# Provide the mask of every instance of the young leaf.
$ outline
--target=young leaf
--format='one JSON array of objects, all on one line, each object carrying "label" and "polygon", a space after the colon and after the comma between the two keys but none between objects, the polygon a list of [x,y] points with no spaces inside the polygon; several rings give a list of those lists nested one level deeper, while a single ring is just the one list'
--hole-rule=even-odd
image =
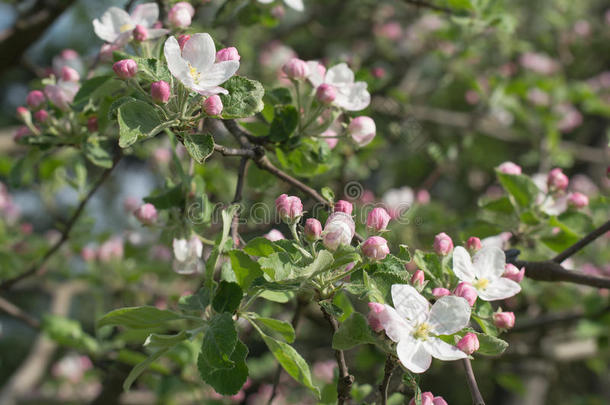
[{"label": "young leaf", "polygon": [[283,142],[289,139],[295,130],[298,122],[298,113],[295,107],[291,105],[275,106],[275,113],[268,135],[270,140],[274,142]]},{"label": "young leaf", "polygon": [[220,369],[211,367],[207,361],[205,356],[200,353],[197,363],[201,378],[208,384],[213,387],[216,392],[222,395],[233,395],[237,393],[246,381],[248,374],[248,368],[245,361],[248,352],[247,348],[241,341],[237,340],[233,351],[229,359],[234,363],[234,367],[229,369]]},{"label": "young leaf", "polygon": [[499,356],[505,351],[508,346],[507,342],[499,338],[482,333],[475,332],[478,338],[480,346],[476,353],[478,354],[492,356]]},{"label": "young leaf", "polygon": [[261,111],[264,106],[262,99],[264,95],[264,88],[259,82],[238,76],[233,76],[221,86],[230,92],[226,95],[222,94],[220,96],[223,106],[222,117],[226,119],[243,118],[251,116]]},{"label": "young leaf", "polygon": [[167,310],[162,310],[149,306],[142,306],[140,307],[128,307],[115,310],[108,313],[98,320],[97,326],[100,327],[108,325],[124,326],[130,328],[141,329],[158,327],[168,322],[176,320],[185,319],[183,315]]},{"label": "young leaf", "polygon": [[83,331],[81,324],[77,321],[60,316],[48,314],[44,316],[42,324],[42,329],[48,336],[48,337],[62,345],[89,352],[96,352],[99,348],[98,342],[92,337]]},{"label": "young leaf", "polygon": [[243,249],[244,252],[250,255],[260,257],[267,257],[274,253],[284,251],[283,249],[278,246],[273,242],[263,237],[256,237],[248,242]]},{"label": "young leaf", "polygon": [[233,282],[221,281],[212,302],[212,306],[216,312],[222,312],[233,313],[238,308],[243,296],[243,292],[241,288],[238,284]]},{"label": "young leaf", "polygon": [[204,335],[201,349],[200,358],[203,356],[207,365],[216,369],[227,369],[235,367],[235,362],[229,359],[235,348],[237,341],[237,334],[233,320],[229,312],[216,315],[210,319],[209,323]]},{"label": "young leaf", "polygon": [[337,350],[345,350],[350,349],[360,344],[375,343],[376,340],[366,319],[362,314],[356,312],[344,322],[341,325],[333,337],[332,347]]},{"label": "young leaf", "polygon": [[522,175],[515,175],[507,174],[496,171],[496,173],[500,182],[506,191],[511,195],[518,206],[525,208],[532,206],[536,199],[536,198],[540,191],[536,185],[528,176]]},{"label": "young leaf", "polygon": [[252,317],[259,325],[263,330],[276,332],[278,334],[288,343],[293,343],[295,336],[295,332],[293,327],[290,323],[283,321],[271,318],[261,317],[255,314]]},{"label": "young leaf", "polygon": [[124,149],[136,142],[139,137],[144,137],[155,134],[150,134],[161,122],[156,110],[149,104],[145,102],[137,100],[133,100],[123,104],[118,108],[119,140],[119,146]]},{"label": "young leaf", "polygon": [[178,307],[182,310],[189,311],[200,311],[205,310],[209,303],[210,299],[210,292],[206,288],[202,287],[195,293],[191,295],[179,297]]},{"label": "young leaf", "polygon": [[262,271],[259,264],[242,251],[238,250],[230,250],[229,254],[231,265],[238,283],[245,290],[247,290],[251,284],[253,280],[263,275]]},{"label": "young leaf", "polygon": [[193,134],[184,136],[184,145],[187,150],[192,158],[199,163],[203,164],[208,157],[213,153],[214,149],[214,142],[213,137],[209,134]]},{"label": "young leaf", "polygon": [[130,372],[125,380],[123,384],[123,390],[128,391],[133,383],[152,363],[158,359],[169,350],[169,347],[166,347],[155,352],[149,356],[144,360],[136,365]]}]

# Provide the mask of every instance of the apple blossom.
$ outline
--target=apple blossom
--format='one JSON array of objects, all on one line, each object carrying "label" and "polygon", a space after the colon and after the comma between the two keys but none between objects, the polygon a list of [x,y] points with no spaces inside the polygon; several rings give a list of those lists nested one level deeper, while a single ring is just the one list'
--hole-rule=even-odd
[{"label": "apple blossom", "polygon": [[223,105],[221,100],[218,95],[211,95],[204,100],[203,105],[203,109],[206,114],[210,116],[217,116],[221,114],[223,109]]},{"label": "apple blossom", "polygon": [[282,194],[275,200],[276,210],[278,214],[283,221],[287,223],[293,223],[299,220],[303,213],[303,206],[301,201],[299,197]]},{"label": "apple blossom", "polygon": [[83,247],[80,253],[81,258],[86,262],[91,262],[95,260],[97,255],[96,251],[93,247],[89,246],[84,246],[86,247]]},{"label": "apple blossom", "polygon": [[153,27],[159,18],[159,9],[157,3],[151,2],[137,5],[130,14],[121,8],[117,7],[111,7],[104,13],[100,19],[93,20],[94,31],[98,37],[109,43],[119,46],[123,46],[131,39],[134,29],[139,25],[147,30],[149,39],[154,39],[162,36],[169,32],[167,29],[157,28]]},{"label": "apple blossom", "polygon": [[390,216],[395,219],[399,217],[411,207],[415,199],[415,194],[412,189],[406,186],[396,189],[390,189],[383,195],[382,199]]},{"label": "apple blossom", "polygon": [[62,81],[61,80],[56,84],[50,84],[45,86],[44,92],[48,100],[52,103],[58,108],[65,111],[69,108],[69,105],[73,100],[80,87],[78,83]]},{"label": "apple blossom", "polygon": [[335,212],[329,216],[326,222],[322,233],[323,243],[326,248],[334,251],[341,245],[349,245],[355,233],[355,223],[350,214],[342,212]]},{"label": "apple blossom", "polygon": [[102,244],[99,248],[97,254],[98,259],[102,262],[106,263],[115,260],[119,260],[123,258],[124,250],[123,242],[122,238],[117,236],[118,237],[113,237]]},{"label": "apple blossom", "polygon": [[510,279],[518,283],[522,281],[525,274],[525,269],[523,266],[520,270],[515,266],[512,264],[508,263],[507,265],[506,263],[504,274],[503,272],[503,277]]},{"label": "apple blossom", "polygon": [[365,116],[360,116],[353,119],[350,123],[348,127],[348,132],[351,137],[358,146],[361,147],[365,146],[371,142],[374,138],[376,134],[376,126],[374,121],[372,118]]},{"label": "apple blossom", "polygon": [[150,93],[152,98],[156,103],[164,104],[168,102],[171,95],[171,90],[170,85],[165,81],[162,80],[151,83]]},{"label": "apple blossom", "polygon": [[229,47],[218,50],[216,53],[216,61],[219,62],[223,61],[234,60],[238,61],[242,58],[241,57],[238,52],[238,50],[234,47]]},{"label": "apple blossom", "polygon": [[361,247],[363,254],[370,259],[375,260],[382,260],[388,255],[390,251],[386,240],[379,236],[372,236],[365,240]]},{"label": "apple blossom", "polygon": [[549,173],[547,179],[547,186],[550,191],[563,190],[567,188],[569,181],[568,177],[564,174],[560,168],[553,168]]},{"label": "apple blossom", "polygon": [[133,31],[133,37],[135,41],[141,42],[146,41],[149,37],[148,31],[147,28],[139,24],[137,25],[136,25]]},{"label": "apple blossom", "polygon": [[477,237],[471,237],[466,241],[466,246],[469,251],[473,253],[476,252],[482,248],[482,244],[480,239]]},{"label": "apple blossom", "polygon": [[522,170],[520,166],[512,162],[508,161],[501,164],[497,167],[497,170],[501,172],[501,173],[513,175],[518,175],[522,174]]},{"label": "apple blossom", "polygon": [[39,108],[45,101],[45,97],[43,92],[39,90],[34,90],[29,92],[26,98],[26,102],[28,106],[35,109],[35,108]]},{"label": "apple blossom", "polygon": [[492,315],[494,325],[501,329],[510,329],[514,327],[515,321],[515,316],[513,312],[497,312]]},{"label": "apple blossom", "polygon": [[325,83],[333,86],[336,91],[336,96],[334,104],[348,111],[358,111],[367,107],[370,103],[370,95],[368,91],[366,82],[359,81],[354,83],[355,74],[345,63],[340,63],[325,71],[318,69],[319,63],[315,61],[308,62],[310,72],[308,79],[312,84],[316,88]]},{"label": "apple blossom", "polygon": [[179,274],[191,274],[202,271],[203,267],[200,258],[202,257],[203,249],[202,243],[197,236],[192,236],[189,240],[183,239],[173,239],[173,246],[174,257],[173,270]]},{"label": "apple blossom", "polygon": [[49,117],[49,113],[45,110],[39,110],[34,113],[34,119],[37,121],[41,123],[45,122]]},{"label": "apple blossom", "polygon": [[475,254],[472,259],[465,248],[458,246],[453,253],[453,270],[456,276],[462,281],[469,282],[477,291],[478,296],[485,301],[494,301],[508,298],[513,296],[521,291],[520,285],[516,282],[503,276],[505,269],[505,255],[503,251],[496,247],[484,247]]},{"label": "apple blossom", "polygon": [[296,58],[292,58],[286,62],[282,67],[282,72],[289,78],[297,80],[306,78],[310,73],[309,67],[307,63],[300,59]]},{"label": "apple blossom", "polygon": [[308,218],[305,223],[304,232],[305,237],[308,241],[312,242],[320,238],[322,231],[322,226],[319,220],[312,218]]},{"label": "apple blossom", "polygon": [[379,315],[385,311],[385,305],[379,303],[373,302],[369,302],[368,305],[370,310],[367,318],[369,326],[376,332],[381,332],[383,329]]},{"label": "apple blossom", "polygon": [[71,82],[78,82],[80,79],[80,74],[74,69],[68,66],[63,66],[61,72],[61,80]]},{"label": "apple blossom", "polygon": [[531,52],[527,52],[522,54],[519,61],[521,65],[525,68],[537,73],[545,75],[549,75],[554,73],[559,67],[557,62],[546,55],[538,53]]},{"label": "apple blossom", "polygon": [[454,290],[453,294],[459,297],[465,298],[471,307],[475,304],[478,295],[477,290],[468,282],[460,282]]},{"label": "apple blossom", "polygon": [[215,63],[216,52],[213,40],[208,33],[198,33],[191,36],[182,49],[174,36],[167,39],[164,46],[164,53],[170,72],[188,88],[206,96],[222,93],[228,94],[227,90],[218,86],[230,78],[239,68],[239,62],[235,60],[225,61]]},{"label": "apple blossom", "polygon": [[158,215],[157,211],[154,205],[149,203],[146,203],[137,208],[134,212],[135,217],[143,224],[148,225],[152,225],[157,221]]},{"label": "apple blossom", "polygon": [[437,396],[433,398],[432,405],[448,405],[448,404],[444,399],[442,396]]},{"label": "apple blossom", "polygon": [[138,70],[138,66],[136,62],[132,59],[124,59],[114,63],[112,68],[116,75],[120,78],[125,80],[133,77],[137,74]]},{"label": "apple blossom", "polygon": [[445,296],[451,295],[451,291],[445,288],[439,287],[432,289],[432,294],[435,298],[439,298]]},{"label": "apple blossom", "polygon": [[263,236],[263,237],[273,242],[276,241],[285,239],[284,235],[278,230],[276,229],[272,229],[267,233]]},{"label": "apple blossom", "polygon": [[451,238],[445,233],[441,232],[435,236],[434,241],[434,249],[437,254],[445,256],[449,254],[453,249],[454,246]]},{"label": "apple blossom", "polygon": [[336,212],[342,212],[351,215],[353,210],[353,205],[349,202],[344,200],[340,200],[335,203],[333,211]]},{"label": "apple blossom", "polygon": [[186,2],[178,2],[171,8],[168,14],[168,19],[173,26],[183,28],[190,26],[193,18],[195,14],[195,9],[190,3]]},{"label": "apple blossom", "polygon": [[368,214],[366,222],[367,227],[375,232],[379,232],[385,230],[391,218],[385,209],[380,207],[376,207]]},{"label": "apple blossom", "polygon": [[440,339],[438,335],[451,335],[461,330],[468,325],[471,309],[466,300],[460,297],[452,296],[446,296],[439,298],[432,306],[412,285],[396,284],[391,286],[391,294],[394,307],[385,304],[385,310],[380,315],[380,321],[387,335],[392,341],[397,342],[396,351],[399,359],[406,368],[415,373],[422,373],[428,369],[433,357],[446,361],[466,358],[468,356],[456,347],[449,344]]},{"label": "apple blossom", "polygon": [[589,198],[585,195],[579,192],[574,192],[569,195],[568,200],[568,204],[576,208],[583,208],[589,205]]},{"label": "apple blossom", "polygon": [[469,332],[462,337],[458,342],[457,347],[465,353],[470,355],[479,349],[480,345],[477,335],[475,333]]},{"label": "apple blossom", "polygon": [[320,134],[320,136],[327,144],[331,150],[336,146],[338,142],[337,133],[335,130],[329,128],[327,130]]},{"label": "apple blossom", "polygon": [[[432,393],[430,392],[422,392],[421,395],[421,405],[433,405],[433,402],[434,398]],[[416,405],[415,397],[414,399],[413,397],[409,403],[409,405]]]},{"label": "apple blossom", "polygon": [[[297,11],[303,11],[304,7],[303,0],[284,0],[284,3],[288,6]],[[268,4],[273,2],[275,0],[258,0],[259,3]]]},{"label": "apple blossom", "polygon": [[316,93],[316,98],[320,103],[325,104],[329,104],[333,102],[336,98],[337,92],[334,86],[326,83],[323,83],[317,88]]}]

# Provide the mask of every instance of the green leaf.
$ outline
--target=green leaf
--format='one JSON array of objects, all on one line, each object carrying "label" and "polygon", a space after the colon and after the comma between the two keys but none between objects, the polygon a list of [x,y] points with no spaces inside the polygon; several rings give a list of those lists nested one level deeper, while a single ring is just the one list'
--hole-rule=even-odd
[{"label": "green leaf", "polygon": [[410,262],[411,260],[411,255],[408,249],[408,245],[400,244],[399,247],[399,251],[396,257],[401,260],[405,262]]},{"label": "green leaf", "polygon": [[252,116],[262,110],[264,106],[262,99],[264,95],[264,88],[259,82],[239,76],[233,76],[221,86],[230,93],[220,95],[223,106],[222,117],[225,119],[243,118]]},{"label": "green leaf", "polygon": [[61,345],[92,353],[97,351],[99,348],[98,342],[92,337],[83,331],[80,322],[60,316],[48,314],[44,316],[42,323],[42,329],[48,336],[50,338]]},{"label": "green leaf", "polygon": [[260,257],[267,257],[274,253],[283,251],[283,249],[279,247],[275,244],[267,239],[263,237],[256,237],[248,242],[244,247],[243,251],[250,255]]},{"label": "green leaf", "polygon": [[230,229],[232,223],[233,217],[239,210],[239,205],[235,204],[230,206],[221,212],[222,220],[222,233],[219,240],[213,249],[206,263],[205,286],[211,289],[214,282],[213,278],[219,256],[221,255],[228,241]]},{"label": "green leaf", "polygon": [[243,296],[243,292],[241,288],[238,284],[233,282],[221,281],[212,302],[212,306],[215,311],[233,313],[238,308]]},{"label": "green leaf", "polygon": [[181,183],[165,191],[158,195],[145,197],[143,200],[146,202],[154,205],[156,209],[169,209],[175,207],[180,207],[184,206],[185,200],[184,191]]},{"label": "green leaf", "polygon": [[141,306],[139,307],[128,307],[115,310],[108,313],[98,320],[97,324],[98,328],[108,325],[123,326],[130,328],[141,329],[152,328],[161,326],[171,321],[186,319],[183,315],[167,310],[161,310],[151,306]]},{"label": "green leaf", "polygon": [[166,64],[157,59],[153,58],[144,58],[129,56],[137,62],[138,66],[138,73],[145,75],[151,81],[156,81],[163,80],[167,82],[171,82],[171,76]]},{"label": "green leaf", "polygon": [[143,361],[137,364],[130,372],[123,384],[123,390],[128,391],[135,380],[154,362],[158,359],[170,349],[168,348],[164,348],[155,352],[149,356]]},{"label": "green leaf", "polygon": [[289,139],[295,130],[298,123],[298,113],[295,107],[291,105],[285,105],[283,106],[276,106],[273,120],[269,132],[269,139],[274,142],[283,142]]},{"label": "green leaf", "polygon": [[508,346],[507,342],[499,338],[482,333],[474,332],[477,336],[479,341],[480,346],[476,353],[478,354],[490,356],[499,356],[505,351]]},{"label": "green leaf", "polygon": [[191,295],[179,297],[178,307],[182,310],[189,311],[200,311],[204,310],[209,304],[210,299],[209,292],[206,288],[202,287],[195,293]]},{"label": "green leaf", "polygon": [[425,252],[420,250],[416,250],[413,259],[415,263],[428,277],[428,278],[437,279],[441,278],[443,274],[442,265],[440,261],[438,256],[434,253],[430,252]]},{"label": "green leaf", "polygon": [[487,199],[489,198],[479,200],[479,207],[487,210],[504,214],[510,214],[514,212],[514,208],[510,201],[510,199],[506,196],[495,199],[491,200]]},{"label": "green leaf", "polygon": [[232,250],[228,252],[230,259],[232,268],[235,274],[237,281],[242,288],[242,289],[247,290],[251,284],[253,280],[263,275],[262,271],[259,264],[242,251],[238,250]]},{"label": "green leaf", "polygon": [[278,253],[274,253],[266,257],[261,257],[258,261],[261,267],[261,270],[266,274],[274,281],[280,281],[289,279],[293,268],[292,260],[290,254],[283,252]]},{"label": "green leaf", "polygon": [[115,89],[121,86],[120,81],[114,79],[116,75],[105,75],[94,77],[83,82],[79,90],[73,99],[72,106],[83,107],[90,98],[96,98],[103,94],[108,93],[111,88]]},{"label": "green leaf", "polygon": [[332,203],[334,202],[335,196],[335,195],[332,189],[328,187],[323,187],[320,191],[321,195],[328,201]]},{"label": "green leaf", "polygon": [[264,99],[265,103],[268,103],[274,105],[286,105],[292,103],[292,97],[289,89],[284,87],[280,87],[274,89],[265,91]]},{"label": "green leaf", "polygon": [[344,322],[340,326],[336,333],[334,334],[332,342],[332,347],[337,350],[347,350],[362,344],[375,343],[376,340],[368,324],[367,319],[361,314],[356,312]]},{"label": "green leaf", "polygon": [[135,100],[124,103],[118,108],[119,140],[119,145],[122,149],[128,147],[137,141],[139,137],[145,137],[153,135],[151,132],[162,122],[153,106],[143,101]]},{"label": "green leaf", "polygon": [[208,384],[213,387],[216,392],[222,395],[233,395],[237,393],[246,381],[248,374],[248,368],[245,361],[248,353],[248,349],[241,341],[237,340],[233,351],[229,359],[234,363],[234,367],[229,369],[220,369],[212,367],[208,364],[205,356],[200,353],[197,363],[199,372],[202,379]]},{"label": "green leaf", "polygon": [[204,334],[200,356],[204,358],[207,366],[217,369],[223,369],[234,368],[235,362],[229,359],[235,348],[238,339],[233,319],[229,313],[224,313],[216,315],[210,319],[208,326]]},{"label": "green leaf", "polygon": [[214,149],[214,141],[212,135],[208,134],[192,134],[184,136],[184,145],[187,150],[192,158],[199,163],[203,164],[208,157],[213,153]]},{"label": "green leaf", "polygon": [[332,253],[327,250],[321,250],[316,256],[313,262],[307,266],[303,268],[299,268],[293,269],[292,273],[290,278],[309,278],[321,273],[329,269],[334,260]]},{"label": "green leaf", "polygon": [[91,162],[99,167],[108,168],[112,167],[113,162],[112,153],[112,145],[109,141],[93,136],[89,136],[83,146],[83,151],[86,158]]},{"label": "green leaf", "polygon": [[170,348],[190,337],[190,334],[184,330],[179,333],[172,335],[159,334],[153,333],[149,335],[143,345],[152,349],[157,349]]},{"label": "green leaf", "polygon": [[295,332],[293,327],[290,323],[283,321],[271,318],[261,317],[256,314],[252,314],[252,318],[256,321],[263,330],[276,332],[278,334],[288,343],[292,343],[295,338]]},{"label": "green leaf", "polygon": [[536,199],[540,191],[534,182],[526,175],[515,175],[507,174],[496,171],[496,173],[500,182],[504,188],[512,197],[517,205],[522,208],[528,208],[532,206]]}]

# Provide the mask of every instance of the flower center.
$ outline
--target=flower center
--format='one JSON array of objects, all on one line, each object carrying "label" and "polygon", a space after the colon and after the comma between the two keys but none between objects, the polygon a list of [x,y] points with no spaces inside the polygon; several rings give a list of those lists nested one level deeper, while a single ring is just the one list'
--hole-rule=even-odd
[{"label": "flower center", "polygon": [[134,28],[134,26],[130,24],[125,24],[120,27],[120,33],[122,33],[133,30]]},{"label": "flower center", "polygon": [[428,338],[431,328],[430,325],[424,322],[424,323],[419,324],[415,329],[413,335],[416,339],[420,339],[425,340]]},{"label": "flower center", "polygon": [[473,284],[474,287],[479,290],[482,290],[486,289],[489,284],[489,280],[485,278],[480,278],[482,279],[479,279],[475,282]]},{"label": "flower center", "polygon": [[195,82],[195,83],[199,83],[199,82],[201,78],[201,73],[197,71],[198,70],[189,63],[188,65],[189,67],[189,73]]}]

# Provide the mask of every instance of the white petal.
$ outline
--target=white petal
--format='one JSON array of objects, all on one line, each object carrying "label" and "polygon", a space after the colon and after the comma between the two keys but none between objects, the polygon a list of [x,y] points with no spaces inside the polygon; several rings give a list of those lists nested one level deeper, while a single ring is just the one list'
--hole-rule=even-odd
[{"label": "white petal", "polygon": [[171,36],[166,41],[164,45],[164,53],[169,69],[173,76],[180,80],[181,82],[189,87],[193,85],[193,80],[189,72],[189,68],[187,62],[182,57],[180,47],[175,37]]},{"label": "white petal", "polygon": [[500,248],[494,247],[489,247],[485,248],[482,248],[476,253],[472,259],[476,277],[480,279],[484,278],[490,281],[501,277],[505,270],[506,261],[504,252]]},{"label": "white petal", "polygon": [[423,342],[411,337],[400,340],[397,345],[396,349],[398,357],[403,365],[412,372],[417,373],[424,373],[430,366],[432,359],[430,354],[424,347]]},{"label": "white petal", "polygon": [[173,269],[176,273],[181,274],[189,274],[198,273],[202,272],[203,268],[202,262],[198,258],[190,258],[185,261],[174,260],[173,265]]},{"label": "white petal", "polygon": [[228,94],[229,92],[225,89],[221,87],[217,86],[211,87],[205,87],[205,88],[195,85],[194,84],[191,88],[198,93],[204,96],[208,97],[212,95],[223,94]]},{"label": "white petal", "polygon": [[275,0],[258,0],[258,2],[264,4],[268,4],[274,1]]},{"label": "white petal", "polygon": [[386,304],[385,306],[385,310],[380,313],[378,318],[385,331],[386,334],[392,341],[397,342],[402,339],[410,337],[413,330],[413,328],[406,319],[401,316],[394,308]]},{"label": "white petal", "polygon": [[367,84],[364,82],[356,82],[354,84],[340,88],[334,103],[348,111],[358,111],[367,107],[370,103],[370,95],[367,89]]},{"label": "white petal", "polygon": [[453,254],[453,272],[461,281],[465,281],[470,282],[474,281],[475,275],[475,271],[469,254],[464,247],[459,246],[454,249]]},{"label": "white petal", "polygon": [[168,29],[164,29],[160,28],[156,29],[157,28],[151,28],[147,30],[148,32],[148,37],[149,39],[153,39],[158,38],[168,33],[169,31]]},{"label": "white petal", "polygon": [[394,284],[391,288],[391,293],[394,306],[399,314],[410,321],[419,323],[425,321],[428,317],[430,305],[428,301],[412,286],[403,284]]},{"label": "white petal", "polygon": [[428,353],[434,357],[440,360],[448,361],[466,358],[468,356],[455,346],[453,346],[437,338],[429,338],[423,342],[423,346]]},{"label": "white petal", "polygon": [[131,17],[134,23],[141,25],[147,28],[152,27],[159,18],[159,9],[157,3],[151,2],[137,5],[131,13]]},{"label": "white petal", "polygon": [[501,277],[491,281],[487,287],[483,290],[478,290],[478,295],[480,299],[487,301],[492,301],[505,299],[513,296],[517,294],[521,291],[520,285],[516,282],[507,278]]},{"label": "white petal", "polygon": [[314,87],[318,87],[320,85],[324,82],[324,77],[321,73],[319,67],[318,69],[319,62],[315,61],[307,61],[308,68],[310,73],[307,78],[311,83]]},{"label": "white petal", "polygon": [[304,9],[304,5],[302,0],[284,0],[285,3],[290,7],[298,11],[303,11]]},{"label": "white petal", "polygon": [[206,33],[198,33],[191,36],[184,46],[182,53],[182,57],[192,65],[198,72],[205,73],[214,63],[216,54],[215,47],[212,37]]},{"label": "white petal", "polygon": [[183,262],[187,259],[188,253],[188,244],[186,240],[184,239],[174,239],[173,242],[173,249],[175,258],[179,261]]},{"label": "white petal", "polygon": [[95,33],[102,39],[111,43],[116,41],[124,28],[129,27],[134,28],[134,25],[128,13],[122,9],[117,7],[111,7],[102,15],[101,19],[97,19],[93,21],[94,29]]},{"label": "white petal", "polygon": [[333,85],[339,88],[348,85],[352,84],[354,81],[354,74],[351,70],[346,63],[341,63],[334,66],[327,71],[325,79],[325,82]]},{"label": "white petal", "polygon": [[233,76],[239,68],[240,64],[239,61],[233,60],[228,61],[223,61],[218,63],[214,63],[208,70],[202,72],[200,80],[198,85],[202,87],[214,87],[219,85],[223,83]]},{"label": "white petal", "polygon": [[471,308],[465,298],[454,296],[443,296],[432,305],[428,322],[432,328],[432,332],[438,335],[447,335],[455,333],[468,325],[471,313]]}]

